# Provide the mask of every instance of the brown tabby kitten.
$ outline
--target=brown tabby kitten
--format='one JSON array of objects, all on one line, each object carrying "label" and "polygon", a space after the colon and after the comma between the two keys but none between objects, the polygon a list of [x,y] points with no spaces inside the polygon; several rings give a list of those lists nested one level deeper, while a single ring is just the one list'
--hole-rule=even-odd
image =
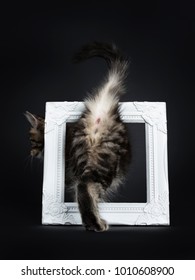
[{"label": "brown tabby kitten", "polygon": [[32,127],[30,129],[29,133],[31,145],[31,153],[30,151],[31,156],[39,158],[43,158],[44,142],[44,118],[41,117],[31,113],[27,111],[26,110],[25,115],[27,119],[30,123]]},{"label": "brown tabby kitten", "polygon": [[[106,199],[111,191],[115,190],[124,180],[130,157],[130,148],[127,133],[127,129],[120,116],[119,98],[124,92],[124,81],[126,74],[127,66],[127,62],[122,56],[119,50],[113,45],[98,43],[97,42],[84,46],[74,59],[77,62],[96,56],[102,57],[107,61],[109,68],[108,74],[103,84],[97,89],[84,101],[85,105],[85,109],[80,119],[68,130],[67,141],[68,149],[66,149],[66,184],[72,187],[75,193],[75,198],[78,203],[83,225],[89,230],[100,231],[104,231],[108,229],[108,225],[106,221],[101,218],[98,209],[98,202]],[[27,112],[26,115],[32,126],[30,133],[32,148],[31,155],[39,157],[43,152],[43,141],[44,119],[31,114]]]}]

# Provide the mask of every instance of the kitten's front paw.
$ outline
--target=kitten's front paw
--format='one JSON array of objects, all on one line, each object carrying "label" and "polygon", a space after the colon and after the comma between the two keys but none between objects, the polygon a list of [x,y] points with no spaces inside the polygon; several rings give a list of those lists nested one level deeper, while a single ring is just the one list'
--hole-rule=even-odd
[{"label": "kitten's front paw", "polygon": [[86,229],[87,230],[99,232],[107,231],[109,228],[109,227],[106,221],[102,219],[100,219],[97,223],[93,224],[85,225]]}]

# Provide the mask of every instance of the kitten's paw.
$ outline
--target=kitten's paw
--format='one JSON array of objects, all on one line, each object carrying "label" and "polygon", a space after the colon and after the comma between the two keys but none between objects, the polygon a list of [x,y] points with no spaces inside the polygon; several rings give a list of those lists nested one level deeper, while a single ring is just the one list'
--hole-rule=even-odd
[{"label": "kitten's paw", "polygon": [[110,228],[109,227],[106,221],[102,219],[100,219],[98,225],[94,230],[98,232],[101,232],[106,231]]},{"label": "kitten's paw", "polygon": [[88,225],[85,225],[86,229],[87,230],[99,232],[107,231],[109,228],[109,227],[106,221],[102,219],[100,219],[97,223]]}]

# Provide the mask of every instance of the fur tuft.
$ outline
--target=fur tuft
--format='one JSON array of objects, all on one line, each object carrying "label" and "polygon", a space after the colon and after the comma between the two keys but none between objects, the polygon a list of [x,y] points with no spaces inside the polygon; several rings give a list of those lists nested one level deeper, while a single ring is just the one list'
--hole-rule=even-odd
[{"label": "fur tuft", "polygon": [[73,59],[74,62],[81,62],[87,59],[89,59],[95,57],[100,57],[106,60],[107,64],[108,64],[109,70],[106,81],[104,83],[101,90],[102,90],[102,94],[104,95],[105,91],[109,94],[113,95],[115,98],[119,98],[124,92],[124,81],[126,77],[128,65],[128,60],[122,55],[120,51],[114,44],[110,44],[97,42],[93,42],[93,43],[83,46],[80,51],[76,54],[75,55]]},{"label": "fur tuft", "polygon": [[[102,85],[92,92],[89,97],[85,99],[85,105],[89,112],[88,117],[88,128],[92,124],[93,129],[95,123],[95,132],[97,127],[107,128],[102,125],[108,122],[112,124],[112,119],[115,119],[116,115],[118,116],[118,103],[122,94],[124,94],[125,90],[124,82],[126,77],[128,65],[128,61],[123,56],[117,47],[113,44],[102,43],[96,42],[92,43],[84,46],[74,57],[74,62],[80,62],[93,57],[100,57],[105,59],[108,65],[109,69],[107,76]],[[97,126],[99,122],[101,125]],[[101,130],[99,128],[99,133]]]},{"label": "fur tuft", "polygon": [[115,44],[102,43],[98,42],[95,41],[95,42],[88,44],[84,45],[80,50],[80,51],[75,54],[73,58],[73,62],[77,63],[93,57],[100,57],[105,59],[108,64],[109,67],[111,67],[111,64],[116,61],[121,61],[121,62],[125,60],[119,49],[115,46]]}]

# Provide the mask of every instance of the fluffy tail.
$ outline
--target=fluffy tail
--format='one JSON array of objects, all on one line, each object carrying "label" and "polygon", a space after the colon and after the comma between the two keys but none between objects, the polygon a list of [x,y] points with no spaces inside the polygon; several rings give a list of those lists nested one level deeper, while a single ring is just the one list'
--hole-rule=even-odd
[{"label": "fluffy tail", "polygon": [[109,69],[108,75],[106,80],[103,85],[98,91],[98,93],[99,97],[103,95],[112,95],[113,98],[117,101],[118,101],[121,95],[125,92],[124,83],[125,78],[127,73],[128,63],[127,59],[124,58],[120,51],[114,44],[110,44],[95,42],[92,43],[84,46],[83,46],[79,52],[74,56],[73,61],[76,62],[80,62],[93,57],[100,57],[105,59],[108,65]]}]

